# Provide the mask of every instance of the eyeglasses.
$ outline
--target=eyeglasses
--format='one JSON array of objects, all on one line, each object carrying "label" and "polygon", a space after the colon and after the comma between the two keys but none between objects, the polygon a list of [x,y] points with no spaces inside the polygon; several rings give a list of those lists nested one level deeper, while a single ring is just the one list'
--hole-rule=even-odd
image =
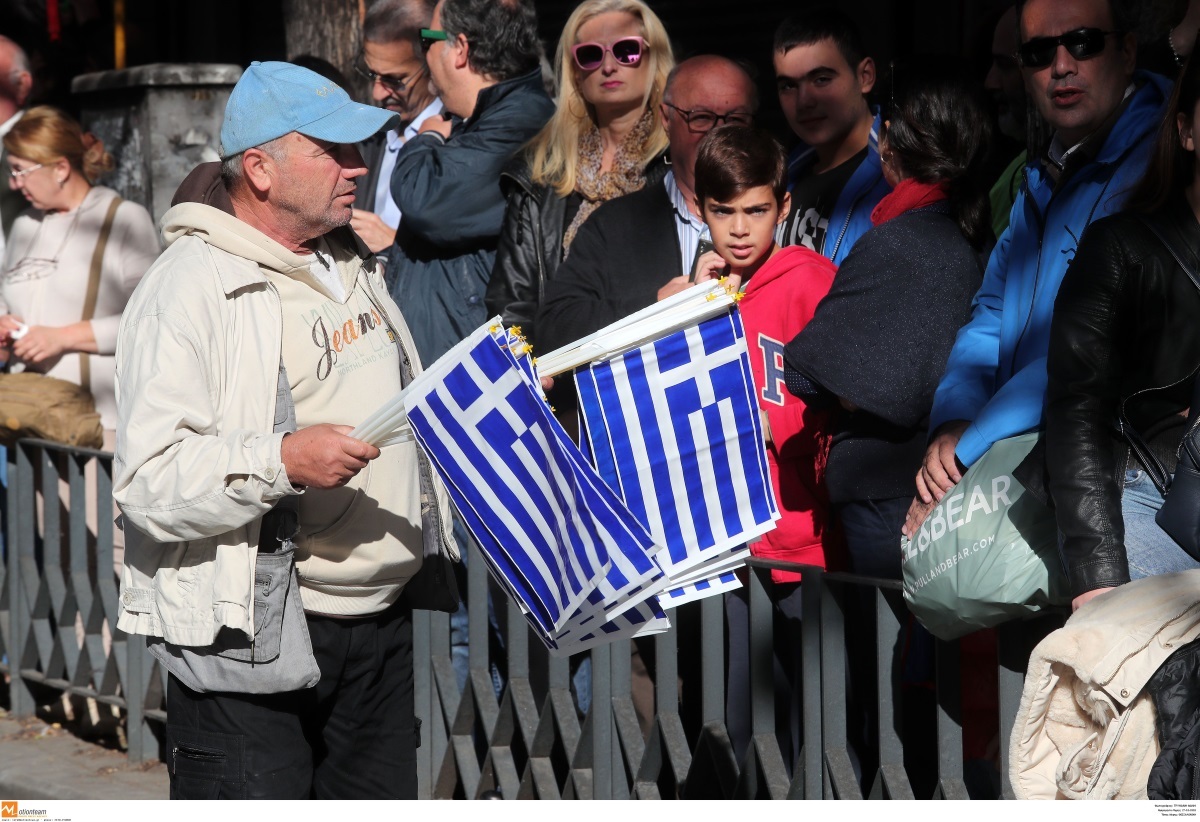
[{"label": "eyeglasses", "polygon": [[424,28],[420,30],[420,41],[422,52],[428,52],[435,42],[448,40],[450,36],[443,30],[436,30]]},{"label": "eyeglasses", "polygon": [[720,123],[740,125],[750,125],[752,121],[752,114],[734,111],[721,114],[702,109],[686,110],[664,101],[663,104],[679,113],[687,125],[690,133],[703,134],[711,130]]},{"label": "eyeglasses", "polygon": [[400,93],[405,91],[411,84],[425,73],[426,67],[422,66],[417,72],[407,78],[394,75],[378,73],[370,69],[361,53],[353,65],[355,72],[373,84],[377,82],[392,93]]},{"label": "eyeglasses", "polygon": [[1108,36],[1121,34],[1119,32],[1090,27],[1077,29],[1054,37],[1036,37],[1021,44],[1015,55],[1018,62],[1023,68],[1038,69],[1043,68],[1051,64],[1060,45],[1065,46],[1073,58],[1081,60],[1095,56],[1104,50]]},{"label": "eyeglasses", "polygon": [[602,65],[605,53],[611,53],[616,62],[625,66],[635,66],[639,64],[648,45],[642,36],[630,36],[616,40],[610,45],[594,42],[580,43],[572,47],[571,51],[576,64],[582,71],[593,71]]},{"label": "eyeglasses", "polygon": [[39,163],[24,169],[14,169],[10,168],[9,172],[9,176],[14,179],[22,179],[33,172],[44,167],[44,164]]}]

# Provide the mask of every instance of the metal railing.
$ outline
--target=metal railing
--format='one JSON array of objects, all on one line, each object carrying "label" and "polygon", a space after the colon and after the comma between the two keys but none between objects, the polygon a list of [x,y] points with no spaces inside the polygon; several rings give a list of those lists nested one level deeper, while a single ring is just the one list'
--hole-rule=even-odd
[{"label": "metal railing", "polygon": [[[422,798],[639,799],[700,798],[969,798],[963,753],[963,695],[959,644],[924,639],[934,652],[925,681],[910,688],[913,628],[897,584],[782,563],[751,560],[749,575],[750,740],[739,762],[726,723],[726,642],[724,602],[714,597],[670,612],[674,629],[643,642],[619,641],[590,652],[590,708],[572,690],[572,671],[579,660],[553,659],[529,631],[518,609],[490,585],[483,561],[467,566],[467,672],[461,687],[451,657],[451,617],[443,613],[414,614],[415,693],[424,742],[418,752],[419,788]],[[96,499],[111,499],[111,454],[28,440],[9,450],[5,562],[0,570],[0,670],[10,675],[9,702],[13,714],[29,715],[52,694],[66,694],[116,706],[123,712],[131,760],[159,758],[165,720],[165,673],[146,651],[144,640],[115,630],[118,586],[112,570],[112,524],[101,502],[93,534],[85,521],[85,468],[95,462]],[[771,568],[801,570],[802,747],[794,763],[776,740],[772,602],[768,590]],[[1016,715],[1026,663],[1033,643],[1055,625],[1052,619],[999,629],[995,716],[1000,752],[984,765],[1005,798],[1012,795],[1005,776],[1009,733]],[[634,696],[634,650],[653,661],[653,701]],[[59,500],[61,479],[67,489],[63,506],[47,505],[39,521],[36,487],[45,499]],[[489,596],[498,618],[489,621]]]}]

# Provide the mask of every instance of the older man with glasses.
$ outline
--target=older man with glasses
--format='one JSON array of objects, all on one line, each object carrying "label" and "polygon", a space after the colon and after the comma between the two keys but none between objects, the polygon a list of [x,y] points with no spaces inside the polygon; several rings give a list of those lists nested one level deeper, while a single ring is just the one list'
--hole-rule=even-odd
[{"label": "older man with glasses", "polygon": [[357,189],[351,225],[372,251],[381,255],[393,244],[402,214],[390,191],[391,176],[401,147],[418,134],[425,120],[442,112],[442,103],[432,91],[420,39],[420,30],[430,24],[437,0],[378,0],[369,7],[363,22],[363,48],[355,63],[355,71],[371,83],[371,97],[376,104],[397,114],[399,119],[395,126],[376,135],[358,147],[369,172]]},{"label": "older man with glasses", "polygon": [[[1056,295],[1084,230],[1093,220],[1121,211],[1128,193],[1144,172],[1170,90],[1170,82],[1157,75],[1135,71],[1136,43],[1124,6],[1116,0],[1026,0],[1020,8],[1020,44],[1016,53],[1031,100],[1055,131],[1046,151],[1025,167],[1025,179],[1010,213],[1011,220],[990,259],[969,323],[960,331],[938,389],[930,419],[931,440],[916,480],[917,493],[904,531],[914,534],[930,509],[996,441],[1043,428],[1050,329]],[[1037,448],[1019,471],[1021,481],[1035,491],[1044,486],[1044,465]]]},{"label": "older man with glasses", "polygon": [[547,288],[536,322],[540,347],[549,351],[595,331],[690,285],[697,257],[712,247],[694,193],[694,166],[699,143],[711,129],[723,123],[749,124],[758,105],[754,82],[742,67],[724,57],[701,55],[680,63],[668,77],[660,116],[669,139],[668,153],[672,169],[663,182],[604,203],[579,229],[569,255]]}]

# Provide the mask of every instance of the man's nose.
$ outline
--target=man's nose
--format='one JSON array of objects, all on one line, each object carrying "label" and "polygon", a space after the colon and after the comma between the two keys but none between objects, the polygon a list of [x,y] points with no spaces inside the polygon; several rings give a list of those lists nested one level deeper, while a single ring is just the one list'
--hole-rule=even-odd
[{"label": "man's nose", "polygon": [[378,103],[384,101],[392,96],[391,90],[384,85],[380,78],[376,76],[372,83],[371,94],[374,101]]},{"label": "man's nose", "polygon": [[340,164],[342,168],[342,176],[349,180],[367,174],[365,163],[357,147],[353,144],[341,144]]},{"label": "man's nose", "polygon": [[985,78],[984,85],[985,90],[990,91],[995,91],[1000,90],[1000,72],[998,67],[994,60]]},{"label": "man's nose", "polygon": [[734,215],[731,226],[731,233],[737,237],[743,237],[749,234],[749,224],[745,215],[740,213]]},{"label": "man's nose", "polygon": [[1054,76],[1059,77],[1077,73],[1077,61],[1070,53],[1065,45],[1059,44],[1056,50],[1054,59],[1052,63],[1052,71]]}]

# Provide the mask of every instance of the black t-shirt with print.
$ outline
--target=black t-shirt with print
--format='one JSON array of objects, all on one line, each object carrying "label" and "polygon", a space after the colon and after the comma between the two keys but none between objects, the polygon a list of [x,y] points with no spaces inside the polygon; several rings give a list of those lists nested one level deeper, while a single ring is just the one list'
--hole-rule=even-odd
[{"label": "black t-shirt with print", "polygon": [[864,147],[861,151],[848,160],[830,170],[817,174],[809,174],[799,179],[791,190],[791,211],[781,230],[778,239],[781,246],[802,246],[820,253],[828,230],[829,219],[840,194],[851,177],[867,156],[868,148]]}]

